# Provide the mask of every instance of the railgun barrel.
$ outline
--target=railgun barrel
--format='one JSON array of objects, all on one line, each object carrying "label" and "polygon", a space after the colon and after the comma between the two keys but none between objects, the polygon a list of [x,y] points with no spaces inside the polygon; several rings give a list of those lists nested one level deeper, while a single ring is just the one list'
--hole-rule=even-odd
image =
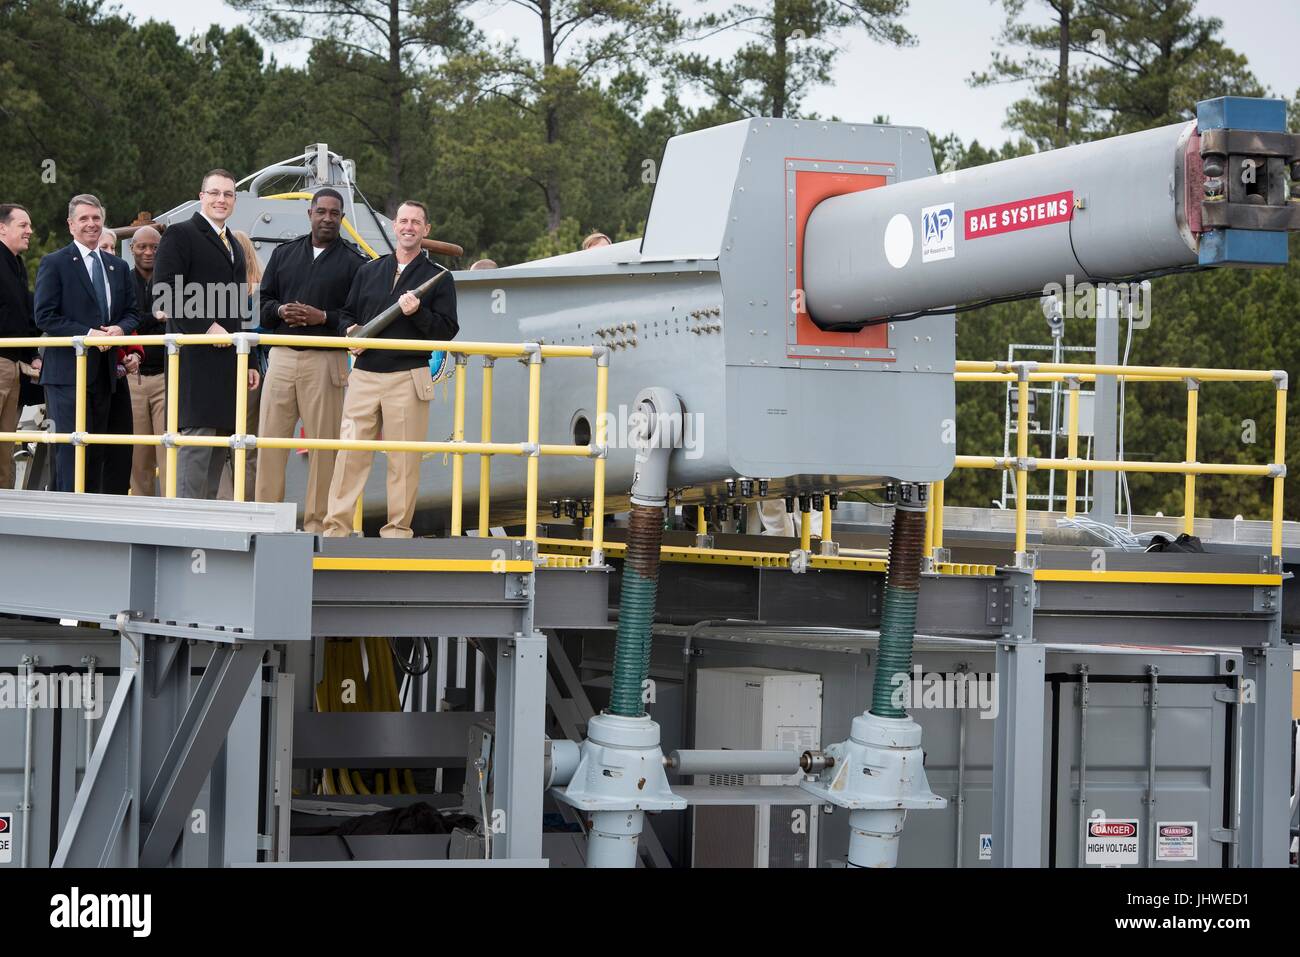
[{"label": "railgun barrel", "polygon": [[1131,280],[1180,269],[1226,265],[1271,265],[1286,261],[1286,232],[1300,228],[1300,206],[1287,195],[1285,169],[1300,160],[1300,138],[1286,132],[1283,102],[1228,97],[1199,104],[1197,120],[832,197],[821,202],[809,216],[804,251],[804,284],[810,316],[823,329],[845,329],[877,317],[897,316],[997,298],[1049,293],[1050,284]]}]

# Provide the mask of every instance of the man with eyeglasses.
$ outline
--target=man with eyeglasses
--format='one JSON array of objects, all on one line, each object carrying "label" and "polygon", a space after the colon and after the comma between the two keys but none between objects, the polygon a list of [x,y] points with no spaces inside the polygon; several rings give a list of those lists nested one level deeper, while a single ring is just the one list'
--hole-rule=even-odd
[{"label": "man with eyeglasses", "polygon": [[[134,286],[126,262],[99,249],[104,219],[104,205],[92,194],[78,194],[69,203],[67,224],[74,242],[42,258],[36,280],[34,311],[37,326],[53,337],[86,336],[86,432],[95,433],[115,431],[111,414],[115,404],[121,407],[125,393],[114,402],[116,391],[127,387],[118,377],[113,342],[95,344],[95,339],[132,333],[139,323]],[[41,372],[49,416],[60,434],[76,431],[76,361],[73,347],[47,347]],[[104,445],[93,445],[87,450],[84,488],[86,492],[126,491],[104,467],[113,461]],[[75,446],[61,442],[54,451],[54,487],[56,491],[75,492]]]},{"label": "man with eyeglasses", "polygon": [[[238,332],[249,311],[245,256],[227,224],[236,204],[234,175],[223,169],[213,169],[205,175],[199,195],[200,209],[188,220],[171,225],[162,236],[157,252],[153,279],[154,309],[166,317],[168,333],[218,335]],[[179,430],[185,436],[215,436],[235,433],[236,352],[228,346],[183,346],[180,351]],[[185,498],[214,499],[218,494],[222,470],[230,450],[226,447],[182,447],[178,453],[177,496]],[[257,369],[249,368],[247,388],[257,389],[261,381]]]}]

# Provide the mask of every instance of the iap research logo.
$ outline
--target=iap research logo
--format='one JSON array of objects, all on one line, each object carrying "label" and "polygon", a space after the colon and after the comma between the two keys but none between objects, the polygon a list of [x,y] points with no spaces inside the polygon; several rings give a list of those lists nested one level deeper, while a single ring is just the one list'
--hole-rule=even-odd
[{"label": "iap research logo", "polygon": [[152,895],[147,893],[100,894],[88,893],[84,894],[74,885],[67,894],[56,894],[51,899],[50,927],[58,929],[129,929],[136,938],[149,937],[151,932]]},{"label": "iap research logo", "polygon": [[922,236],[921,252],[922,262],[927,262],[955,258],[955,207],[953,202],[944,204],[922,208],[921,214]]}]

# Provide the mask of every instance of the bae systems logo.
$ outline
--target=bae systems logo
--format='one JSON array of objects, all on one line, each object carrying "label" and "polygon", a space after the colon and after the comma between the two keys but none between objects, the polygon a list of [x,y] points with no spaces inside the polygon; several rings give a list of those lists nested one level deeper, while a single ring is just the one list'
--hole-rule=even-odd
[{"label": "bae systems logo", "polygon": [[922,263],[953,258],[955,254],[955,207],[953,202],[941,205],[923,208],[921,213],[922,229]]},{"label": "bae systems logo", "polygon": [[1129,822],[1107,821],[1094,821],[1089,824],[1089,837],[1112,837],[1117,838],[1132,837],[1136,835],[1137,831],[1136,825]]}]

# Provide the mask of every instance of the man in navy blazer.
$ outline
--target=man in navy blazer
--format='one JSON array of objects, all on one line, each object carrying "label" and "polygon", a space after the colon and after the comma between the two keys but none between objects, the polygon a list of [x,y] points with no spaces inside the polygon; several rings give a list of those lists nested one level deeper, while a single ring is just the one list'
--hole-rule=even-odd
[{"label": "man in navy blazer", "polygon": [[[104,207],[93,195],[83,194],[71,198],[67,223],[74,242],[42,258],[36,278],[34,317],[40,330],[54,337],[83,336],[90,339],[134,333],[140,321],[130,267],[119,257],[97,250],[104,222]],[[87,344],[86,432],[109,433],[110,410],[114,401],[129,400],[125,378],[119,382],[115,343]],[[46,348],[41,373],[41,383],[45,388],[47,412],[59,433],[75,431],[76,374],[75,353],[72,348]],[[74,447],[70,444],[55,445],[54,486],[57,491],[74,491]],[[87,451],[85,492],[118,491],[104,487],[105,446],[91,445]],[[139,356],[131,352],[123,361],[126,372],[133,372]]]}]

